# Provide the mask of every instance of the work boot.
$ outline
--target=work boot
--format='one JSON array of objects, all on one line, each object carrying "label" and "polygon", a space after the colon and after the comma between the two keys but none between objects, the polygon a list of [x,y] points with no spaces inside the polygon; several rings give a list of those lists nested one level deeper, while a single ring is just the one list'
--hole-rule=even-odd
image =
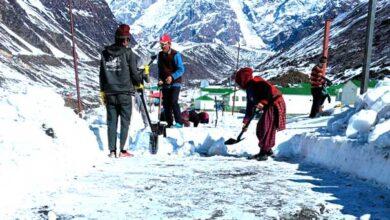
[{"label": "work boot", "polygon": [[110,151],[109,155],[107,155],[111,158],[116,158],[116,151]]},{"label": "work boot", "polygon": [[267,152],[267,156],[274,157],[275,156],[273,150],[272,149]]},{"label": "work boot", "polygon": [[257,160],[258,156],[259,158],[260,153],[259,151],[259,153],[252,155],[246,158],[249,160]]},{"label": "work boot", "polygon": [[267,151],[265,151],[261,150],[257,158],[255,158],[259,161],[266,161],[268,158],[268,156],[273,154],[273,152]]}]

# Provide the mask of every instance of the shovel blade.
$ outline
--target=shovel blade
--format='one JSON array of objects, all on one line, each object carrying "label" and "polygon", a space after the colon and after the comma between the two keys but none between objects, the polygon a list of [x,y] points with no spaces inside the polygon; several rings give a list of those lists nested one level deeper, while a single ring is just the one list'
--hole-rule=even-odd
[{"label": "shovel blade", "polygon": [[226,142],[225,140],[225,145],[230,145],[238,143],[244,139],[235,140],[237,139],[230,138],[230,140],[229,138]]},{"label": "shovel blade", "polygon": [[153,132],[150,135],[150,141],[149,139],[150,143],[149,141],[150,146],[149,147],[151,148],[149,149],[151,154],[156,154],[158,150],[158,134],[157,134]]}]

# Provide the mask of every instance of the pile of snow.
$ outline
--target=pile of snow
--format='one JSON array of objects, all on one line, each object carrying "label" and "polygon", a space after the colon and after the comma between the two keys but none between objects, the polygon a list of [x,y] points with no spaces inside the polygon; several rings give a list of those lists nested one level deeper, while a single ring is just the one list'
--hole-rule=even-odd
[{"label": "pile of snow", "polygon": [[100,157],[96,140],[87,123],[76,115],[72,109],[65,107],[62,97],[49,88],[37,87],[27,87],[16,93],[1,90],[0,113],[0,194],[2,198],[0,204],[1,216],[12,216],[14,212],[24,207],[32,207],[39,198],[39,193],[52,191],[61,187],[66,187],[66,182],[81,174],[92,168],[96,160]]},{"label": "pile of snow", "polygon": [[[255,129],[257,121],[253,121],[249,130],[243,137],[248,137],[238,144],[227,146],[223,143],[229,138],[236,138],[240,131],[242,118],[237,120],[237,114],[233,116],[227,113],[223,117],[219,114],[218,127],[215,127],[215,113],[209,111],[210,120],[210,124],[200,124],[198,128],[191,127],[187,127],[180,129],[167,129],[167,137],[159,136],[159,147],[156,157],[163,157],[172,156],[179,157],[202,156],[249,156],[247,155],[258,153],[259,149],[257,145],[257,139],[255,133]],[[149,140],[151,132],[150,128],[144,128],[141,116],[134,103],[132,114],[127,145],[124,147],[136,155],[150,157],[150,147]],[[106,111],[104,107],[100,107],[87,114],[91,116],[87,120],[98,141],[100,149],[108,152],[107,140]],[[153,123],[157,121],[157,109],[153,109],[149,114]]]},{"label": "pile of snow", "polygon": [[363,143],[367,142],[376,147],[382,148],[386,148],[390,147],[390,126],[385,126],[389,124],[390,112],[390,79],[386,77],[383,81],[379,82],[377,86],[374,89],[370,90],[362,96],[360,96],[355,106],[357,108],[351,109],[344,114],[340,115],[329,121],[328,126],[328,130],[335,135],[344,135],[349,138],[358,140]]},{"label": "pile of snow", "polygon": [[[331,117],[322,117],[322,122],[318,124],[318,129],[296,133],[291,135],[294,132],[288,129],[282,134],[287,137],[285,142],[280,142],[278,149],[280,156],[301,157],[308,161],[353,174],[362,178],[373,180],[390,188],[390,119],[390,79],[387,78],[382,81],[373,89],[364,94],[355,105],[357,107],[347,109],[341,113]],[[304,120],[314,125],[318,119]],[[299,127],[299,123],[304,123],[299,121],[297,125],[289,125],[295,127]]]}]

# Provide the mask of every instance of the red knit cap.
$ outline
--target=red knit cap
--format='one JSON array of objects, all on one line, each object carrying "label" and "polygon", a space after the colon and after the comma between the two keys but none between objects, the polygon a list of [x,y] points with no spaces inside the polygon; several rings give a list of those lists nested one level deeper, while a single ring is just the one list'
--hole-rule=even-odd
[{"label": "red knit cap", "polygon": [[167,34],[163,34],[165,35],[162,35],[160,39],[160,43],[167,43],[167,42],[171,43],[172,41],[171,37]]},{"label": "red knit cap", "polygon": [[248,67],[246,67],[238,70],[236,74],[235,79],[236,82],[241,88],[246,89],[248,83],[253,77],[253,72],[252,68]]},{"label": "red knit cap", "polygon": [[126,24],[121,24],[117,29],[115,35],[115,37],[121,39],[125,39],[130,38],[130,26]]}]

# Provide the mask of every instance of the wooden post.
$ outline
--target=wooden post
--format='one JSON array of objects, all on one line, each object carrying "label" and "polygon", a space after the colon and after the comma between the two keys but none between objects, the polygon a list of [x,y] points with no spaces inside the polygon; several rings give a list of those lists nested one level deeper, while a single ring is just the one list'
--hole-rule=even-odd
[{"label": "wooden post", "polygon": [[[329,51],[330,31],[331,22],[330,20],[326,20],[325,24],[324,33],[323,47],[323,51],[322,56],[327,58],[327,60],[329,60],[328,51]],[[326,73],[327,63],[327,62],[323,64],[323,70],[324,74]]]},{"label": "wooden post", "polygon": [[[234,115],[235,104],[236,90],[236,84],[234,81],[234,87],[233,102],[232,111],[232,115]],[[239,65],[240,48],[240,42],[238,39],[238,48],[237,59],[236,68],[236,72],[238,71]]]},{"label": "wooden post", "polygon": [[77,112],[80,118],[83,116],[81,114],[82,110],[82,105],[80,95],[80,91],[79,82],[77,60],[78,58],[76,50],[74,27],[74,22],[72,8],[72,0],[70,0],[68,1],[69,5],[70,21],[71,28],[72,42],[72,48],[73,62],[74,66],[75,78],[77,94]]}]

